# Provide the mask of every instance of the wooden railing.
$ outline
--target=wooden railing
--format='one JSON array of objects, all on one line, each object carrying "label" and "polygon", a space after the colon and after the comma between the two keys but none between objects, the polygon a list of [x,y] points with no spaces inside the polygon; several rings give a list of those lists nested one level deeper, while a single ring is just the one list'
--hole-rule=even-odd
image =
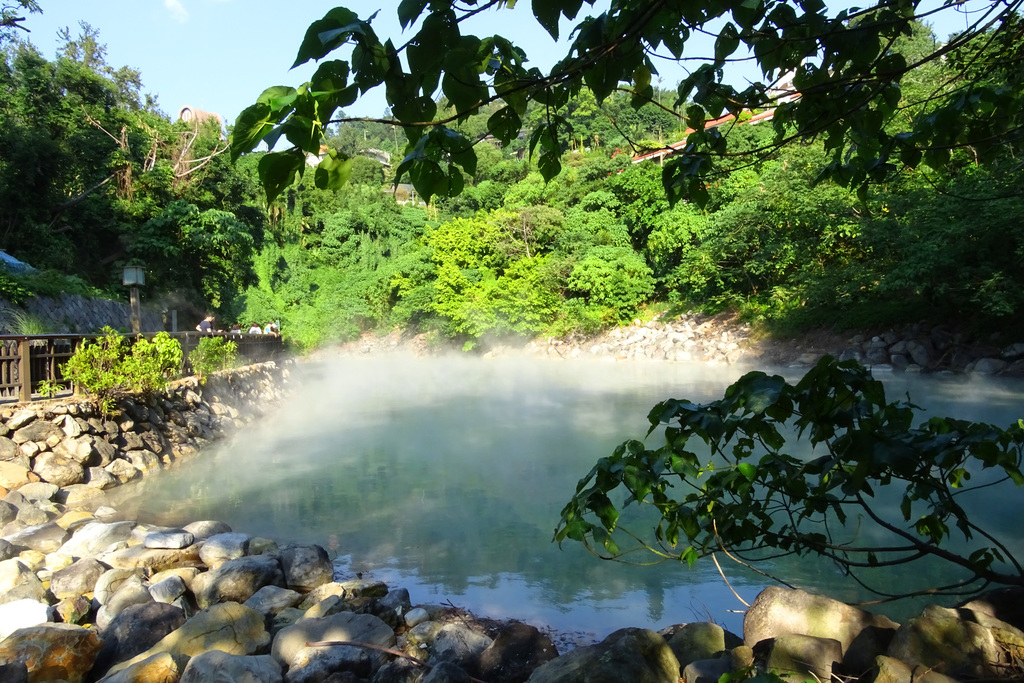
[{"label": "wooden railing", "polygon": [[[44,398],[37,392],[41,382],[48,381],[69,391],[72,387],[69,380],[64,377],[62,367],[83,342],[97,339],[98,335],[68,334],[64,335],[0,336],[0,402],[20,401],[27,402]],[[238,361],[246,364],[264,362],[275,358],[284,351],[281,337],[273,335],[227,334],[206,335],[196,332],[168,333],[181,344],[183,353],[181,373],[184,377],[193,373],[188,356],[198,345],[202,336],[221,336],[236,343]],[[140,335],[152,339],[153,334]],[[135,338],[129,335],[129,341]]]}]

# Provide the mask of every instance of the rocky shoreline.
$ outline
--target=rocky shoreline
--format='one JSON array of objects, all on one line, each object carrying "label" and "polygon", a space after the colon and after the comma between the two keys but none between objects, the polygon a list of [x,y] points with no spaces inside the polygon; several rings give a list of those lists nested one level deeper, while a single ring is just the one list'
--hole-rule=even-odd
[{"label": "rocky shoreline", "polygon": [[[950,372],[954,373],[1024,377],[1024,341],[1000,344],[973,339],[961,332],[946,327],[917,323],[872,333],[840,333],[821,330],[789,339],[759,337],[750,325],[729,314],[710,316],[693,312],[672,317],[663,316],[646,323],[637,320],[631,325],[611,330],[587,339],[544,338],[532,340],[524,345],[494,344],[486,347],[486,356],[522,355],[565,360],[592,358],[628,361],[694,362],[724,364],[744,363],[778,367],[810,367],[826,354],[844,360],[854,359],[877,370],[914,373]],[[401,351],[422,357],[458,351],[431,343],[425,334],[410,336],[397,331],[382,336],[368,334],[358,340],[341,345],[339,351],[350,354],[368,354]]]},{"label": "rocky shoreline", "polygon": [[642,628],[623,628],[595,644],[560,653],[549,635],[525,623],[477,618],[451,605],[416,605],[407,590],[362,577],[340,582],[325,548],[255,537],[216,521],[198,521],[179,528],[164,528],[122,519],[118,511],[104,506],[103,490],[195,455],[202,447],[259,418],[287,395],[288,369],[266,364],[217,375],[204,384],[188,378],[146,404],[126,402],[117,416],[103,416],[89,403],[57,402],[0,410],[0,681],[259,681],[376,683],[634,681],[713,683],[723,674],[768,671],[823,680],[838,676],[868,681],[955,680],[1020,676],[1024,651],[1024,593],[1013,588],[988,594],[956,609],[930,607],[903,625],[823,597],[781,588],[766,588],[746,613],[742,637],[709,623],[682,624],[657,632]]}]

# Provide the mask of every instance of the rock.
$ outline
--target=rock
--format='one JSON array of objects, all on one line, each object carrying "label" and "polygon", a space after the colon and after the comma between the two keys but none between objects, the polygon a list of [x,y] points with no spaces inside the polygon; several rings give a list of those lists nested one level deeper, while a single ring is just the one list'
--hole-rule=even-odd
[{"label": "rock", "polygon": [[47,623],[51,621],[48,603],[30,599],[20,599],[0,604],[0,642],[19,629]]},{"label": "rock", "polygon": [[920,665],[957,678],[1004,678],[1011,674],[1013,667],[1024,658],[1024,632],[983,612],[967,611],[963,614],[955,609],[927,606],[920,616],[910,619],[897,630],[887,654],[911,667]]},{"label": "rock", "polygon": [[157,653],[118,672],[102,679],[102,683],[178,683],[188,660],[185,656],[177,656],[167,653]]},{"label": "rock", "polygon": [[119,485],[120,481],[116,477],[102,467],[89,467],[86,471],[86,485],[103,490],[109,489]]},{"label": "rock", "polygon": [[644,629],[628,628],[613,632],[600,643],[571,651],[538,667],[528,679],[531,683],[619,683],[623,681],[631,681],[637,683],[678,683],[680,672],[677,659],[663,638],[655,632]]},{"label": "rock", "polygon": [[83,595],[76,595],[62,598],[53,608],[55,615],[55,620],[67,623],[85,625],[86,621],[93,621],[88,618],[92,612],[92,601]]},{"label": "rock", "polygon": [[348,646],[307,647],[305,643],[325,641],[338,641],[366,643],[390,648],[396,644],[395,634],[382,620],[371,615],[344,612],[320,619],[306,619],[284,628],[275,636],[270,653],[288,669],[290,681],[294,670],[309,667],[319,668],[326,663],[337,664],[341,662],[358,666],[360,662],[369,661],[374,671],[386,661],[383,653],[367,651]]},{"label": "rock", "polygon": [[549,638],[533,626],[517,622],[513,622],[501,630],[490,645],[480,654],[478,672],[481,679],[489,681],[502,681],[506,683],[521,683],[527,680],[535,668],[559,656],[557,650]]},{"label": "rock", "polygon": [[831,680],[834,665],[842,661],[843,653],[841,643],[834,639],[795,634],[784,634],[768,641],[760,641],[769,643],[766,666],[769,671],[786,676],[795,676],[799,678],[811,677],[822,681]]},{"label": "rock", "polygon": [[421,683],[469,683],[473,680],[467,672],[457,665],[451,662],[441,662],[433,667],[421,680]]},{"label": "rock", "polygon": [[154,602],[152,597],[140,576],[134,575],[129,577],[121,584],[117,590],[98,610],[96,622],[101,630],[105,629],[115,617],[130,606]]},{"label": "rock", "polygon": [[277,615],[282,609],[293,607],[301,601],[303,596],[296,591],[271,585],[260,588],[243,604],[267,616]]},{"label": "rock", "polygon": [[718,658],[716,659],[700,659],[689,662],[683,669],[682,678],[688,683],[717,683],[721,676],[732,671],[732,662],[727,658]]},{"label": "rock", "polygon": [[183,579],[179,576],[171,575],[159,582],[152,583],[149,588],[150,594],[155,601],[170,604],[186,593],[188,589]]},{"label": "rock", "polygon": [[101,645],[100,639],[95,632],[76,625],[64,624],[51,624],[18,629],[0,644],[0,662],[21,662],[27,666],[30,681],[65,681],[69,683],[83,683],[92,667]]},{"label": "rock", "polygon": [[112,568],[103,573],[97,581],[94,590],[94,596],[97,602],[101,605],[107,604],[123,583],[134,577],[144,577],[144,571],[140,569],[132,569]]},{"label": "rock", "polygon": [[673,634],[668,640],[669,647],[673,650],[682,669],[693,661],[710,659],[726,649],[725,632],[718,624],[699,622],[685,625]]},{"label": "rock", "polygon": [[281,666],[271,655],[251,656],[231,655],[215,650],[195,656],[190,660],[181,677],[180,683],[278,683],[283,680]]},{"label": "rock", "polygon": [[242,557],[246,555],[250,537],[245,534],[232,532],[217,534],[209,537],[203,545],[200,554],[200,559],[208,566],[213,567],[225,561]]},{"label": "rock", "polygon": [[60,548],[60,552],[64,553],[76,558],[93,556],[102,552],[112,545],[127,540],[130,536],[134,523],[126,521],[112,523],[94,522],[88,523],[76,530],[68,541]]},{"label": "rock", "polygon": [[298,608],[308,609],[330,596],[339,596],[347,600],[359,598],[381,598],[388,594],[388,587],[384,582],[359,579],[340,583],[334,582],[320,585],[308,594]]},{"label": "rock", "polygon": [[20,559],[14,558],[0,562],[0,605],[26,599],[47,603],[47,591],[38,578]]},{"label": "rock", "polygon": [[110,672],[115,673],[160,652],[192,657],[211,650],[220,650],[229,654],[249,655],[258,651],[269,643],[270,638],[265,629],[262,614],[237,603],[220,603],[198,613],[145,652],[114,667]]},{"label": "rock", "polygon": [[467,625],[459,623],[445,624],[435,637],[431,652],[431,660],[453,662],[466,671],[474,674],[479,672],[479,660],[483,652],[493,643],[492,639],[471,629]]},{"label": "rock", "polygon": [[403,622],[403,618],[406,613],[411,610],[411,600],[407,589],[399,588],[400,589],[391,590],[383,597],[376,600],[372,613],[379,617],[387,623],[393,628],[397,628]]},{"label": "rock", "polygon": [[151,451],[142,449],[144,450],[135,450],[127,451],[124,457],[138,470],[144,474],[148,472],[155,471],[160,469],[160,460],[158,456]]},{"label": "rock", "polygon": [[6,426],[9,430],[16,431],[29,424],[37,419],[37,415],[34,410],[26,409],[21,409],[14,413],[10,419],[6,421]]},{"label": "rock", "polygon": [[146,536],[143,544],[146,548],[165,549],[179,549],[187,547],[191,545],[195,542],[195,538],[192,533],[180,529],[176,530],[149,532]]},{"label": "rock", "polygon": [[69,535],[67,531],[54,522],[47,523],[31,526],[5,537],[11,544],[17,546],[23,546],[44,553],[50,553],[58,551],[62,546]]},{"label": "rock", "polygon": [[24,465],[4,460],[0,460],[0,485],[7,489],[16,489],[21,486],[38,480],[38,475],[34,475],[28,467]]},{"label": "rock", "polygon": [[260,588],[270,585],[280,586],[284,580],[278,560],[270,556],[251,556],[237,558],[223,562],[217,568],[196,577],[192,585],[198,606],[202,609],[216,603],[230,601],[243,603],[254,595]]},{"label": "rock", "polygon": [[997,374],[1007,367],[1008,363],[1004,360],[991,358],[981,358],[974,363],[971,370],[974,374],[987,375],[992,375]]},{"label": "rock", "polygon": [[849,672],[863,672],[873,668],[876,655],[884,653],[898,625],[886,617],[873,614],[825,597],[779,587],[769,587],[760,593],[746,613],[744,620],[744,641],[751,648],[761,641],[788,634],[794,634],[836,639],[840,643],[844,653],[843,666]]},{"label": "rock", "polygon": [[199,543],[184,549],[149,549],[142,545],[134,546],[102,554],[99,559],[110,566],[118,568],[144,568],[156,572],[171,568],[185,566],[194,566],[201,563]]},{"label": "rock", "polygon": [[108,568],[93,558],[82,558],[69,566],[54,572],[51,578],[50,590],[58,599],[93,592],[97,582]]},{"label": "rock", "polygon": [[0,499],[0,528],[17,518],[19,510],[17,507],[6,501]]},{"label": "rock", "polygon": [[51,501],[57,493],[59,489],[57,485],[45,482],[35,482],[24,485],[17,491],[30,502]]},{"label": "rock", "polygon": [[11,437],[12,441],[18,444],[29,442],[41,442],[46,441],[51,437],[55,437],[59,440],[65,436],[61,429],[52,423],[42,420],[36,420],[21,428],[14,431]]},{"label": "rock", "polygon": [[280,549],[280,561],[287,587],[302,593],[307,593],[319,586],[331,582],[333,578],[333,566],[325,549],[317,545],[286,545]]},{"label": "rock", "polygon": [[129,462],[126,460],[118,458],[111,461],[111,462],[103,468],[122,484],[132,481],[141,477],[142,473]]},{"label": "rock", "polygon": [[204,540],[216,535],[222,534],[231,533],[232,529],[226,524],[222,522],[206,520],[191,523],[184,527],[184,530],[192,533],[197,540]]},{"label": "rock", "polygon": [[1019,629],[1024,630],[1024,588],[1016,587],[1006,587],[989,591],[959,605],[956,607],[985,614],[1007,623]]},{"label": "rock", "polygon": [[102,675],[111,667],[118,663],[131,659],[148,650],[185,623],[186,617],[182,610],[169,604],[150,602],[143,604],[128,606],[115,617],[111,621],[102,632],[103,644],[94,666],[97,674]]},{"label": "rock", "polygon": [[51,517],[43,509],[29,504],[25,504],[18,510],[16,520],[22,527],[32,527],[39,526],[51,521]]},{"label": "rock", "polygon": [[76,484],[63,487],[58,497],[60,501],[68,507],[82,507],[100,500],[104,500],[104,495],[101,489],[85,484]]}]

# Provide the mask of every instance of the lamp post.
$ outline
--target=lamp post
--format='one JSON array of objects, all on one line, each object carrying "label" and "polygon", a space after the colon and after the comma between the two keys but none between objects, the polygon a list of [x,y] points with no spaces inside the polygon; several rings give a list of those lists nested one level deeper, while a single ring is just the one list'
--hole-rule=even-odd
[{"label": "lamp post", "polygon": [[139,291],[139,286],[145,284],[145,277],[143,268],[140,266],[125,266],[123,270],[123,285],[130,287],[130,304],[132,332],[137,335],[141,332],[141,313]]}]

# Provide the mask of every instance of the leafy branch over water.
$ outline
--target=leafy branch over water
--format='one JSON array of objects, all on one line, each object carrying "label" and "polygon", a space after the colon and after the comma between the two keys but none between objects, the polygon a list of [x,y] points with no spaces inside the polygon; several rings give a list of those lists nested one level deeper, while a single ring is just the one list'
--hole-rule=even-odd
[{"label": "leafy branch over water", "polygon": [[[1023,485],[1024,423],[1004,428],[938,416],[914,426],[914,406],[907,401],[886,402],[883,385],[859,364],[825,358],[795,385],[761,372],[750,372],[726,390],[724,398],[702,406],[673,398],[660,403],[649,413],[650,435],[664,426],[664,444],[653,449],[636,440],[626,441],[581,479],[555,530],[555,541],[575,540],[607,560],[624,556],[618,542],[626,535],[657,556],[692,563],[721,549],[750,561],[814,554],[831,559],[872,592],[889,597],[904,597],[868,586],[860,576],[865,569],[905,564],[933,557],[955,566],[964,578],[946,586],[929,586],[925,592],[957,592],[990,584],[1024,585],[1024,570],[1003,541],[979,525],[964,508],[966,494],[986,488]],[[633,504],[654,506],[658,516],[652,534],[645,537],[619,527],[621,512]],[[797,441],[806,441],[814,450],[808,458],[793,454]]]}]

